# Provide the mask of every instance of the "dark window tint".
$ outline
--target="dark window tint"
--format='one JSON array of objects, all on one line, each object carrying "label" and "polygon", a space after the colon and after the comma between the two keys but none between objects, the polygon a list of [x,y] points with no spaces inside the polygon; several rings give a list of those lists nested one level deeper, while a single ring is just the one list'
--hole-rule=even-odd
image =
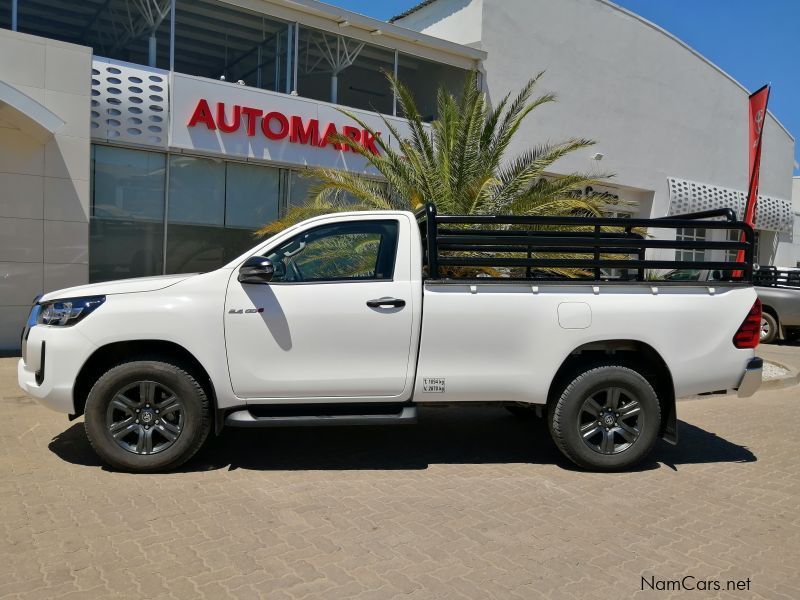
[{"label": "dark window tint", "polygon": [[253,234],[255,230],[278,217],[280,200],[280,171],[274,168],[186,156],[171,156],[170,160],[169,205],[166,266],[168,273],[206,271],[216,269],[254,245],[258,240]]},{"label": "dark window tint", "polygon": [[391,115],[393,107],[393,94],[386,74],[394,71],[394,50],[366,43],[346,36],[301,26],[299,32],[298,59],[298,93],[305,97]]},{"label": "dark window tint", "polygon": [[225,163],[217,159],[199,158],[187,156],[173,155],[170,159],[169,203],[168,222],[181,224],[223,226],[225,211]]},{"label": "dark window tint", "polygon": [[[417,108],[423,120],[430,121],[438,117],[437,95],[439,88],[443,87],[449,92],[457,96],[461,95],[465,79],[468,73],[466,70],[400,53],[398,63],[398,79],[408,87],[411,94],[414,98]],[[398,116],[402,116],[400,107],[398,105]]]},{"label": "dark window tint", "polygon": [[163,265],[165,154],[102,146],[92,146],[92,199],[90,229],[90,282],[161,274]]},{"label": "dark window tint", "polygon": [[387,280],[392,278],[397,246],[398,224],[393,220],[343,223],[323,226],[299,234],[267,255],[276,266],[275,282],[307,282],[365,280]]},{"label": "dark window tint", "polygon": [[177,72],[217,79],[223,78],[229,82],[241,81],[247,86],[289,93],[293,74],[292,58],[294,53],[293,25],[261,14],[233,6],[229,3],[210,0],[176,0],[175,67]]},{"label": "dark window tint", "polygon": [[226,177],[226,196],[225,227],[230,228],[245,228],[251,230],[259,228],[279,217],[280,197],[280,169],[254,165],[232,162],[227,164]]}]

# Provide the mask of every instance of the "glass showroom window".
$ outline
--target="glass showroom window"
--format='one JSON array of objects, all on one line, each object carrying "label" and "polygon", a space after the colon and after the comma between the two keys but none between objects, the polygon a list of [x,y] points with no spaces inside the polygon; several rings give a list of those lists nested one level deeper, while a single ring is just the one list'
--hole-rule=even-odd
[{"label": "glass showroom window", "polygon": [[[288,171],[287,184],[288,190],[287,194],[288,198],[287,203],[287,207],[300,206],[307,204],[313,200],[311,195],[315,187],[321,183],[320,179],[305,171]],[[338,191],[336,195],[337,201],[344,203],[356,204],[361,202],[348,192]],[[376,181],[377,186],[385,187],[387,183]]]},{"label": "glass showroom window", "polygon": [[298,93],[302,96],[333,103],[392,115],[393,107],[393,94],[385,73],[394,73],[394,51],[334,33],[330,33],[301,26],[299,30],[298,65]]},{"label": "glass showroom window", "polygon": [[18,30],[27,33],[92,47],[95,55],[165,69],[169,69],[170,16],[171,0],[150,0],[146,2],[131,2],[127,0],[106,0],[102,2],[44,2],[40,0],[18,0]]},{"label": "glass showroom window", "polygon": [[280,169],[234,162],[229,162],[226,166],[226,209],[224,239],[224,262],[228,262],[255,245],[258,240],[254,235],[254,231],[279,217],[281,201]]},{"label": "glass showroom window", "polygon": [[0,28],[11,29],[12,0],[0,0]]},{"label": "glass showroom window", "polygon": [[224,78],[231,83],[241,81],[246,85],[286,93],[290,91],[294,72],[291,63],[294,52],[294,25],[223,3],[204,0],[176,0],[175,71],[183,73],[216,79]]},{"label": "glass showroom window", "polygon": [[[425,121],[433,121],[437,116],[437,97],[438,89],[441,85],[458,97],[460,96],[468,71],[455,67],[400,53],[398,59],[398,79],[409,88],[416,102],[420,114]],[[400,108],[398,105],[398,116],[403,116],[400,112]]]},{"label": "glass showroom window", "polygon": [[170,156],[170,162],[166,273],[208,271],[218,268],[256,244],[253,231],[278,217],[280,204],[280,172],[276,168],[188,156]]},{"label": "glass showroom window", "polygon": [[103,146],[92,146],[92,185],[90,231],[90,282],[161,274],[163,263],[164,201],[166,158],[164,154]]},{"label": "glass showroom window", "polygon": [[170,161],[166,273],[203,272],[212,270],[222,265],[224,258],[223,233],[225,210],[225,164],[222,160],[172,155]]},{"label": "glass showroom window", "polygon": [[311,200],[310,195],[312,189],[321,182],[318,178],[301,171],[288,171],[288,199],[287,204],[289,207],[306,205]]}]

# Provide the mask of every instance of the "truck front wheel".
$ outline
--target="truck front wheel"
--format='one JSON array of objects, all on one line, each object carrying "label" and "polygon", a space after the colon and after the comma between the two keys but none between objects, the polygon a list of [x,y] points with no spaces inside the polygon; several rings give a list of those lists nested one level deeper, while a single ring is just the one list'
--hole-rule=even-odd
[{"label": "truck front wheel", "polygon": [[552,437],[560,451],[578,466],[595,471],[614,471],[628,468],[636,464],[650,452],[657,438],[660,427],[661,414],[659,400],[653,388],[641,374],[629,367],[614,365],[603,365],[589,369],[574,377],[550,408],[548,419]]},{"label": "truck front wheel", "polygon": [[113,467],[127,471],[140,472],[161,471],[177,467],[193,456],[204,442],[210,430],[209,401],[203,388],[191,373],[179,365],[160,360],[133,360],[115,366],[100,377],[89,392],[85,409],[85,429],[90,442],[100,458]]}]

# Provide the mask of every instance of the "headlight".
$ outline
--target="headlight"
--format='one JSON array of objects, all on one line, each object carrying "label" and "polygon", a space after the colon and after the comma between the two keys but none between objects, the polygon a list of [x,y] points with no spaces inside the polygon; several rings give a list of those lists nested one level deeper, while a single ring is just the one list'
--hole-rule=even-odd
[{"label": "headlight", "polygon": [[92,297],[75,298],[45,302],[41,303],[41,309],[38,314],[37,319],[37,324],[57,326],[71,326],[81,320],[105,302],[106,296],[90,296]]}]

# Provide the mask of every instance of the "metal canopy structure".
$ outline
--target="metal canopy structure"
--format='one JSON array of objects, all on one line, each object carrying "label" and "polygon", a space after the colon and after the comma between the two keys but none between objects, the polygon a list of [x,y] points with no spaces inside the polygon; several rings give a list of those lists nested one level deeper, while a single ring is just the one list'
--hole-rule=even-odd
[{"label": "metal canopy structure", "polygon": [[317,32],[317,34],[309,36],[306,41],[304,70],[305,74],[323,73],[329,73],[331,77],[331,91],[330,102],[337,103],[338,96],[338,77],[341,72],[352,65],[365,47],[365,43],[338,35],[330,35],[323,32]]},{"label": "metal canopy structure", "polygon": [[[96,56],[214,79],[221,79],[284,93],[295,92],[306,97],[389,114],[396,114],[396,103],[384,74],[393,72],[413,87],[418,86],[422,95],[430,96],[428,81],[439,76],[439,68],[465,73],[462,68],[401,52],[382,43],[376,33],[374,43],[358,38],[357,28],[348,21],[334,21],[336,15],[327,15],[336,31],[325,30],[238,7],[233,3],[217,0],[24,0],[18,0],[16,18],[18,31],[92,47]],[[435,98],[427,98],[427,113],[435,113]],[[321,4],[312,6],[318,11],[334,9]],[[461,84],[452,83],[457,93]],[[275,11],[286,16],[285,8]]]}]

